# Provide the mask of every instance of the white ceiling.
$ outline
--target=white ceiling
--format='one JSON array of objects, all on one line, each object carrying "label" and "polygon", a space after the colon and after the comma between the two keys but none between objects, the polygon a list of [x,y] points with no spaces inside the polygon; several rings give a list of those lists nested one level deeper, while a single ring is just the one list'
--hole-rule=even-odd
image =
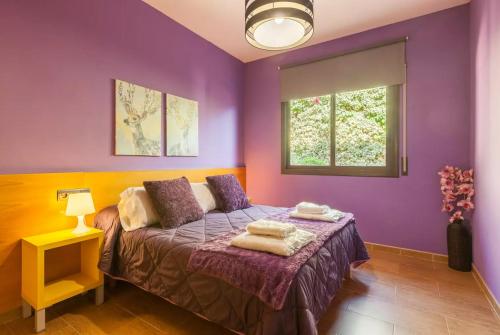
[{"label": "white ceiling", "polygon": [[[378,27],[420,16],[470,2],[470,0],[315,0],[315,32],[310,41],[301,47],[315,44]],[[244,62],[247,62],[270,56],[277,53],[256,49],[247,43],[244,34],[244,0],[142,0],[220,48]]]}]

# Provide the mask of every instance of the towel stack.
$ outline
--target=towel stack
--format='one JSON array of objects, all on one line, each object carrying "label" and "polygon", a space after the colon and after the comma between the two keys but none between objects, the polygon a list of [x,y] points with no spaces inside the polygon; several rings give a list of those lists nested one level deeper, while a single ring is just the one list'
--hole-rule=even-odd
[{"label": "towel stack", "polygon": [[336,222],[344,217],[344,213],[335,209],[331,209],[328,205],[319,205],[312,203],[306,202],[302,202],[297,205],[295,210],[290,213],[290,217],[306,219],[311,220],[315,220],[331,222]]},{"label": "towel stack", "polygon": [[236,247],[253,250],[267,252],[283,256],[290,256],[294,254],[304,246],[316,239],[316,235],[304,230],[298,229],[292,224],[269,220],[261,219],[246,225],[247,232],[241,234],[237,236],[231,241],[231,245]]}]

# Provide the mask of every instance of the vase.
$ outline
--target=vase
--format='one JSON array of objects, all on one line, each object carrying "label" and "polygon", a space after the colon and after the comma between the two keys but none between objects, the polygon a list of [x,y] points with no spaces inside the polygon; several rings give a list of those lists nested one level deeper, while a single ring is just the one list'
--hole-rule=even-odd
[{"label": "vase", "polygon": [[447,230],[448,260],[448,264],[450,268],[458,271],[467,272],[471,272],[472,256],[472,239],[471,234],[468,228],[468,222],[464,220],[458,220],[448,225]]}]

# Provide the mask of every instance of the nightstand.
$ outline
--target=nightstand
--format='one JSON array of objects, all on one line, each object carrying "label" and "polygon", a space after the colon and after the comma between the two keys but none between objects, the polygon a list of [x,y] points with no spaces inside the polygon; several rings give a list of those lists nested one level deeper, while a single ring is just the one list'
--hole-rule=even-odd
[{"label": "nightstand", "polygon": [[[32,315],[32,306],[35,311],[35,331],[39,332],[45,330],[45,308],[64,300],[96,288],[96,296],[95,301],[97,305],[102,304],[104,297],[103,275],[97,267],[103,240],[103,231],[91,228],[86,232],[79,234],[73,233],[73,229],[64,230],[45,234],[27,237],[22,239],[22,297],[23,301],[22,312],[24,319]],[[48,282],[45,279],[45,255],[47,250],[68,246],[74,244],[80,244],[80,259],[74,261],[80,263],[80,272]]]}]

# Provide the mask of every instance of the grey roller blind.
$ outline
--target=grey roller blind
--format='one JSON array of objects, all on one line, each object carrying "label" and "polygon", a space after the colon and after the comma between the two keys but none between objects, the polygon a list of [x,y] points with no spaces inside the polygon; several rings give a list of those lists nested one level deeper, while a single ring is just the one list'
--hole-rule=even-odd
[{"label": "grey roller blind", "polygon": [[337,92],[348,91],[384,86],[391,86],[405,83],[406,72],[405,57],[405,41],[359,51],[301,65],[280,69],[281,93],[281,101],[288,101],[293,99],[319,96]]}]

